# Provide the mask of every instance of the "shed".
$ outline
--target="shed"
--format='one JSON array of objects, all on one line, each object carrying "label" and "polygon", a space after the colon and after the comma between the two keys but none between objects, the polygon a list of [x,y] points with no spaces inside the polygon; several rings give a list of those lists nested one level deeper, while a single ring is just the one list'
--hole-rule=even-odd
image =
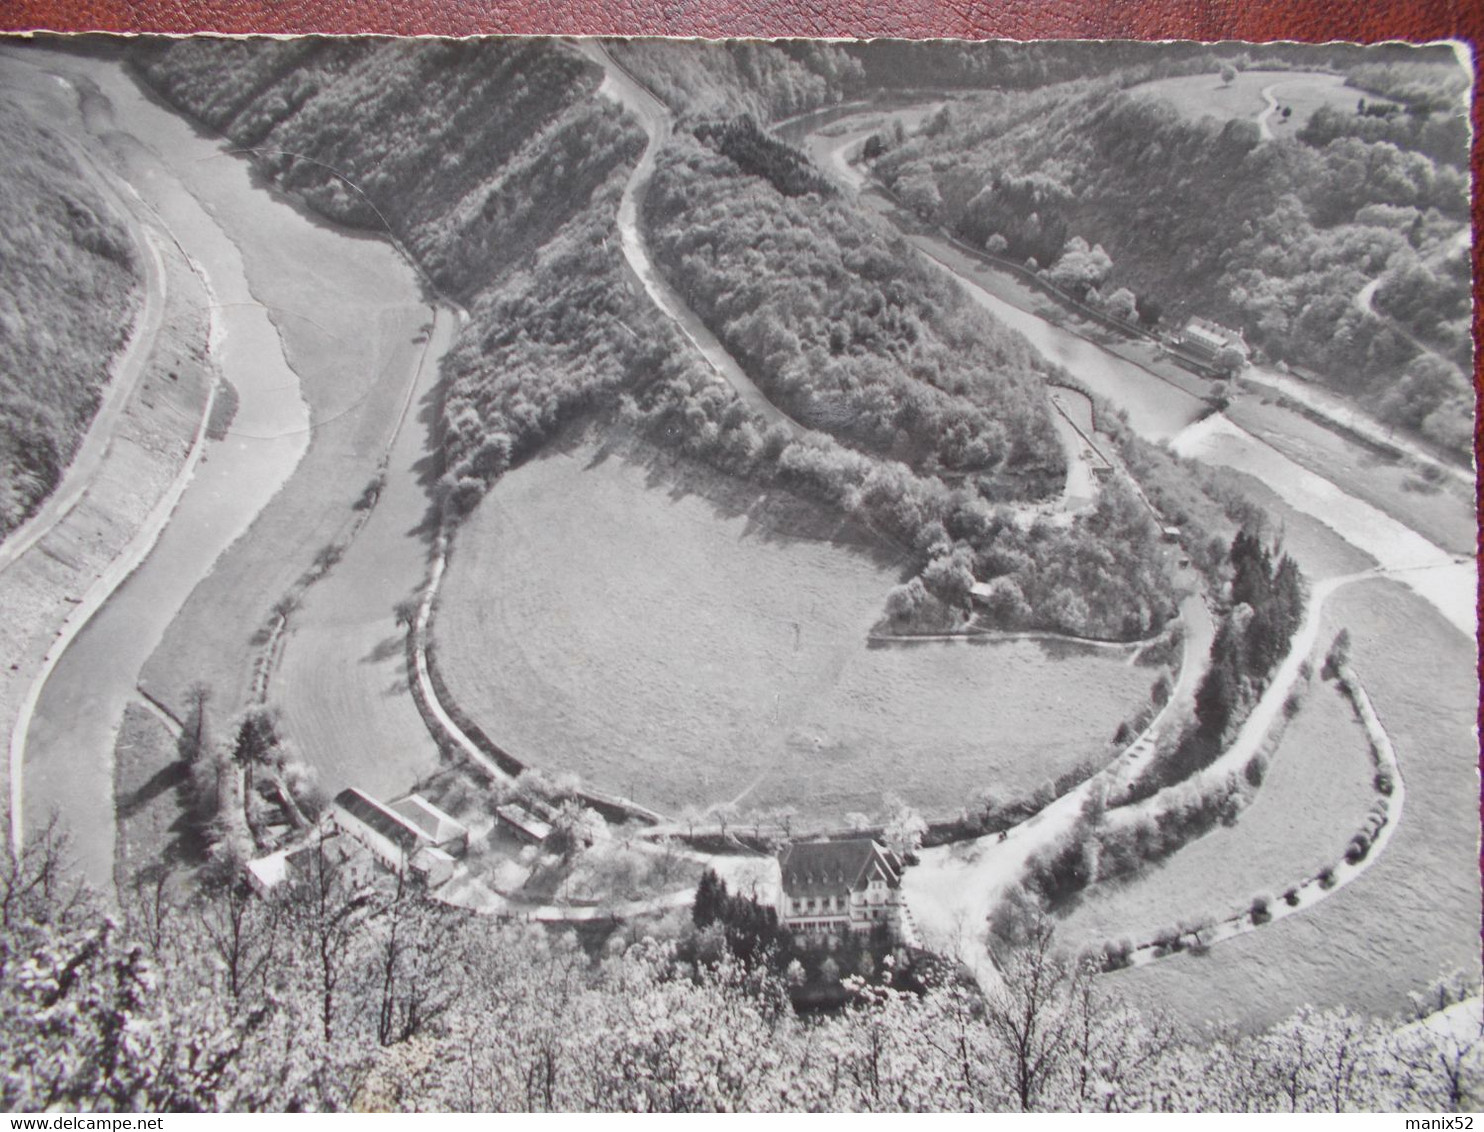
[{"label": "shed", "polygon": [[244,867],[249,883],[255,892],[261,895],[266,895],[290,877],[288,850],[281,849],[266,856],[249,861]]},{"label": "shed", "polygon": [[456,868],[456,862],[450,854],[435,846],[424,846],[411,857],[410,866],[413,872],[421,876],[428,886],[435,887],[444,883],[452,877]]},{"label": "shed", "polygon": [[552,831],[550,825],[534,815],[524,807],[516,803],[509,803],[497,808],[496,813],[498,820],[519,839],[528,843],[538,845],[545,841]]}]

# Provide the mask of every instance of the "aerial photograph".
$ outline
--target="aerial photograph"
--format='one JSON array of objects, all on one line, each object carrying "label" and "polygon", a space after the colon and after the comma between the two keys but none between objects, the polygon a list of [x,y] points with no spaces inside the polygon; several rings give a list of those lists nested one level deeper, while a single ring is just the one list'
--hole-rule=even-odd
[{"label": "aerial photograph", "polygon": [[1457,44],[6,36],[0,47],[0,1101],[6,1111],[1458,1112],[1483,1108],[1470,54]]}]

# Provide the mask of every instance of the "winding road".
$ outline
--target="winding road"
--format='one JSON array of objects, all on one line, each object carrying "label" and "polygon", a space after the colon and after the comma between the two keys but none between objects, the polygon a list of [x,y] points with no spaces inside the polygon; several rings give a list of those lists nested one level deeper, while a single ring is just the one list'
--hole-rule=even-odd
[{"label": "winding road", "polygon": [[[307,445],[307,414],[296,376],[284,358],[275,328],[250,291],[238,247],[204,203],[215,190],[228,196],[211,202],[220,214],[251,224],[251,213],[237,197],[268,196],[250,185],[246,168],[217,166],[221,176],[201,175],[215,147],[182,121],[147,100],[116,62],[48,55],[44,71],[22,55],[5,53],[7,82],[54,82],[58,72],[88,98],[76,144],[112,157],[119,171],[208,280],[213,297],[210,355],[240,393],[233,435],[223,444],[208,443],[199,429],[190,459],[129,546],[88,594],[47,656],[10,740],[12,828],[18,836],[54,810],[65,817],[83,874],[101,888],[112,879],[114,839],[113,740],[141,669],[192,589],[286,479]],[[54,124],[60,131],[79,128],[69,119]]]},{"label": "winding road", "polygon": [[665,105],[612,58],[598,40],[582,39],[576,45],[583,54],[603,68],[605,75],[599,94],[616,102],[632,115],[647,135],[646,149],[623,190],[617,219],[623,255],[650,298],[693,346],[719,378],[730,384],[746,405],[770,423],[781,425],[797,438],[807,430],[768,399],[714,335],[667,282],[648,252],[641,224],[642,204],[655,168],[658,153],[673,132],[672,116]]},{"label": "winding road", "polygon": [[[954,276],[966,292],[1002,321],[1020,331],[1045,356],[1062,364],[1086,385],[1129,412],[1130,423],[1149,440],[1171,443],[1180,454],[1255,474],[1294,509],[1318,521],[1379,562],[1375,569],[1316,583],[1303,622],[1282,665],[1230,747],[1205,774],[1206,779],[1240,769],[1265,740],[1314,645],[1325,600],[1339,588],[1366,577],[1388,576],[1415,590],[1470,639],[1476,632],[1477,571],[1473,560],[1450,555],[1408,527],[1291,460],[1219,414],[1197,420],[1196,398],[1165,385],[1162,397],[1153,392],[1162,378],[996,295],[978,283],[974,274],[992,269],[936,236],[898,229],[931,262]],[[1007,886],[1020,878],[1027,861],[1069,831],[1091,796],[1131,777],[1131,768],[1154,750],[1143,736],[1108,767],[1005,834],[923,851],[920,865],[905,871],[903,885],[906,900],[929,939],[966,962],[986,991],[1001,981],[984,944],[985,922]],[[845,129],[804,139],[818,161],[841,185],[891,223],[893,215],[848,156],[879,123],[865,114]],[[1248,376],[1294,397],[1313,410],[1369,438],[1386,434],[1385,442],[1430,466],[1440,462],[1416,445],[1393,438],[1383,426],[1319,391],[1273,371],[1253,370]],[[1190,695],[1197,669],[1188,650],[1176,699]],[[1390,826],[1362,867],[1379,858],[1395,826]],[[1338,886],[1305,898],[1298,911],[1330,895]],[[1140,810],[1156,810],[1165,800],[1159,794],[1139,804]],[[1464,470],[1441,464],[1450,475],[1473,482]],[[1174,700],[1150,728],[1156,730],[1175,707]]]}]

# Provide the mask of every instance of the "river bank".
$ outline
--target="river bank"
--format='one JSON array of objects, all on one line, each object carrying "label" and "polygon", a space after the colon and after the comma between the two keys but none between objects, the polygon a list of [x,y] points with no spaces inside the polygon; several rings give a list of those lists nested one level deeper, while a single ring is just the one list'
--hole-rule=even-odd
[{"label": "river bank", "polygon": [[142,667],[187,596],[218,555],[240,535],[299,460],[306,444],[307,412],[272,325],[250,291],[239,250],[207,205],[227,214],[250,188],[244,170],[236,184],[202,175],[212,145],[141,96],[118,63],[51,54],[39,66],[64,75],[79,91],[85,144],[105,153],[208,279],[214,305],[210,351],[240,396],[235,421],[224,442],[209,445],[169,511],[154,518],[159,534],[147,556],[77,633],[41,689],[24,747],[28,824],[54,810],[64,817],[85,875],[100,886],[111,878],[113,861],[112,751],[114,738]]}]

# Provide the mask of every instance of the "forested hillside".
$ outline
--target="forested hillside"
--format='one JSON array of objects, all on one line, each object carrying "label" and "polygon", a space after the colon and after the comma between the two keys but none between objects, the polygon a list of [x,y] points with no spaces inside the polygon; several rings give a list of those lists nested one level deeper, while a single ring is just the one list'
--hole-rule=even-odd
[{"label": "forested hillside", "polygon": [[[1189,120],[1169,104],[1124,88],[1126,75],[1072,82],[1025,94],[985,93],[955,104],[919,135],[887,150],[874,165],[878,174],[923,216],[942,222],[973,244],[1035,267],[1099,305],[1127,304],[1130,290],[1139,315],[1171,326],[1196,313],[1239,327],[1268,358],[1310,368],[1393,422],[1418,429],[1438,443],[1466,452],[1472,438],[1467,256],[1457,242],[1468,220],[1468,190],[1458,111],[1435,111],[1436,93],[1378,114],[1315,113],[1294,139],[1263,141],[1253,120]],[[1379,277],[1382,319],[1362,309],[1361,289]],[[1383,84],[1391,71],[1367,74]]]},{"label": "forested hillside", "polygon": [[776,43],[746,41],[718,42],[642,40],[613,41],[608,47],[613,57],[680,115],[708,116],[747,114],[764,123],[837,103],[862,91],[864,70],[846,46],[814,41],[783,41]]},{"label": "forested hillside", "polygon": [[663,156],[645,205],[655,251],[667,273],[770,399],[807,426],[826,431],[867,452],[889,456],[923,469],[971,472],[1006,481],[1006,498],[1045,495],[1066,467],[1051,422],[1042,384],[1049,368],[1025,343],[970,303],[957,288],[918,263],[909,248],[822,192],[792,194],[697,139],[682,138]]},{"label": "forested hillside", "polygon": [[[447,359],[440,496],[452,519],[470,510],[504,471],[581,413],[624,406],[655,437],[738,474],[783,486],[861,515],[907,550],[923,576],[892,607],[918,621],[944,624],[968,615],[968,587],[976,576],[1005,578],[1000,623],[1121,637],[1145,635],[1171,608],[1155,531],[1147,517],[1115,500],[1070,530],[1022,526],[995,511],[992,501],[1048,497],[1058,492],[1065,465],[1043,394],[1046,363],[832,195],[807,160],[742,119],[717,120],[684,137],[664,158],[647,205],[653,246],[690,300],[777,403],[823,433],[797,440],[771,432],[705,371],[653,305],[630,285],[614,231],[618,198],[643,139],[596,90],[597,70],[554,44],[502,42],[412,47],[389,43],[255,44],[250,66],[237,66],[241,44],[192,40],[151,50],[141,63],[146,76],[171,98],[259,153],[260,167],[329,216],[378,229],[384,220],[441,287],[470,309],[471,321]],[[505,109],[524,98],[522,115]]]},{"label": "forested hillside", "polygon": [[[713,923],[700,906],[617,930],[590,956],[569,933],[494,921],[430,900],[420,888],[340,864],[333,840],[270,900],[231,886],[189,895],[144,883],[111,916],[75,887],[52,842],[42,840],[0,872],[0,1018],[5,1019],[0,1101],[10,1111],[600,1110],[604,1111],[1455,1110],[1478,1106],[1481,1068],[1478,1036],[1306,1008],[1266,1032],[1188,1034],[1122,1003],[1055,945],[1044,920],[1028,926],[1029,947],[1003,961],[1004,988],[985,998],[941,969],[925,986],[896,974],[912,957],[889,954],[846,971],[828,954],[809,961],[851,991],[844,1009],[811,1017],[793,1013],[787,984],[806,975],[802,963],[776,973],[771,908]],[[1418,1003],[1419,1012],[1444,1008],[1467,991],[1461,981]]]},{"label": "forested hillside", "polygon": [[631,293],[613,230],[619,190],[643,144],[643,136],[612,103],[592,97],[600,79],[597,68],[555,44],[533,41],[419,44],[369,41],[327,41],[286,44],[186,41],[152,49],[141,64],[147,78],[176,103],[255,151],[263,171],[331,218],[395,235],[438,288],[467,307],[472,318],[446,362],[441,491],[453,517],[471,508],[503,471],[583,410],[616,404],[616,391],[684,365],[671,332],[649,303]]},{"label": "forested hillside", "polygon": [[54,488],[94,415],[114,357],[127,335],[141,269],[123,217],[103,198],[93,178],[57,135],[33,123],[15,107],[0,102],[0,131],[6,139],[6,159],[0,171],[0,262],[6,271],[0,293],[0,538],[25,519]]},{"label": "forested hillside", "polygon": [[443,290],[466,299],[500,271],[546,241],[620,165],[636,157],[640,138],[612,105],[590,98],[600,78],[595,67],[547,42],[513,40],[429,43],[314,39],[299,41],[192,41],[140,46],[138,56],[143,74],[166,98],[251,151],[265,174],[325,215],[349,224],[396,235]]}]

